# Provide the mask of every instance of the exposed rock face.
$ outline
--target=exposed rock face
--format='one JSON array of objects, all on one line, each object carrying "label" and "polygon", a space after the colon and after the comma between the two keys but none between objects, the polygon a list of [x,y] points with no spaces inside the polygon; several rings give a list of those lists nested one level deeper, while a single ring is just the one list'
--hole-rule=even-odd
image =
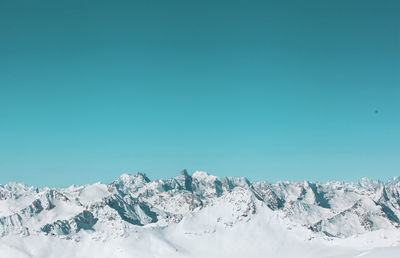
[{"label": "exposed rock face", "polygon": [[88,230],[93,230],[93,225],[95,225],[98,219],[94,217],[91,212],[85,210],[72,218],[68,220],[58,220],[50,224],[44,225],[41,229],[44,233],[55,235],[66,235],[79,232],[81,229]]}]

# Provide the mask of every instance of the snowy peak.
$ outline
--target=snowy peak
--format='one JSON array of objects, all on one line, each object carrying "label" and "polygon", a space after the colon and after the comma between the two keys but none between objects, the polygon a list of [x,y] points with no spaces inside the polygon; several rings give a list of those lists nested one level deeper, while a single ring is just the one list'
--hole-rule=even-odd
[{"label": "snowy peak", "polygon": [[0,200],[11,199],[18,199],[18,198],[38,191],[38,189],[34,187],[28,187],[27,185],[20,183],[9,183],[5,185],[0,185]]},{"label": "snowy peak", "polygon": [[175,180],[178,182],[180,189],[184,189],[188,191],[193,192],[192,186],[193,180],[192,176],[189,175],[186,169],[184,169],[176,178],[175,176]]},{"label": "snowy peak", "polygon": [[139,173],[133,174],[127,174],[125,173],[120,176],[119,179],[118,179],[115,181],[124,185],[128,185],[143,184],[150,182],[150,179],[143,173],[137,172]]}]

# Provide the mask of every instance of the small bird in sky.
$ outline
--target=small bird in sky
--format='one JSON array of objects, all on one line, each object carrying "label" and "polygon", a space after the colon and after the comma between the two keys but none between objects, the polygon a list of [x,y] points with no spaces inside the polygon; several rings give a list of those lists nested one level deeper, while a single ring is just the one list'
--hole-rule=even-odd
[{"label": "small bird in sky", "polygon": [[375,114],[378,114],[379,112],[379,110],[375,110]]}]

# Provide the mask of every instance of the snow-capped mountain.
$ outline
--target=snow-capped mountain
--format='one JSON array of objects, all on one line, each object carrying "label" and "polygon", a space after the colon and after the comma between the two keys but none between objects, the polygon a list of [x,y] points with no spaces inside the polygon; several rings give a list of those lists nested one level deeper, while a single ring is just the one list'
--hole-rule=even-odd
[{"label": "snow-capped mountain", "polygon": [[[396,177],[386,182],[363,179],[356,183],[336,182],[319,183],[313,182],[280,182],[273,184],[266,182],[251,182],[245,178],[219,178],[203,172],[196,172],[190,176],[185,169],[177,177],[151,181],[145,174],[124,174],[108,185],[102,183],[61,189],[49,188],[37,188],[17,183],[0,185],[0,253],[7,253],[9,257],[51,257],[55,256],[102,257],[202,257],[206,256],[263,257],[267,254],[278,257],[325,257],[350,257],[373,254],[382,250],[371,247],[385,247],[383,252],[393,253],[389,247],[400,253],[400,234],[400,179]],[[61,252],[61,246],[70,246],[69,252]]]}]

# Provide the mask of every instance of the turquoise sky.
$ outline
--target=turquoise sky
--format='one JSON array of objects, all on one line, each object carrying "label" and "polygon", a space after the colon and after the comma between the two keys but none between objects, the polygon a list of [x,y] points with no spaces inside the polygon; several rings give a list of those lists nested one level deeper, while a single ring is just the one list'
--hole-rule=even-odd
[{"label": "turquoise sky", "polygon": [[368,177],[384,179],[400,174],[400,1],[341,0],[263,1],[205,0],[131,1],[76,0],[60,1],[2,0],[0,4],[0,183],[19,181],[40,186],[65,186],[99,181],[108,182],[123,173],[145,172],[153,179],[175,176],[181,169],[204,170],[219,176],[245,176],[252,180],[343,180],[348,181]]}]

